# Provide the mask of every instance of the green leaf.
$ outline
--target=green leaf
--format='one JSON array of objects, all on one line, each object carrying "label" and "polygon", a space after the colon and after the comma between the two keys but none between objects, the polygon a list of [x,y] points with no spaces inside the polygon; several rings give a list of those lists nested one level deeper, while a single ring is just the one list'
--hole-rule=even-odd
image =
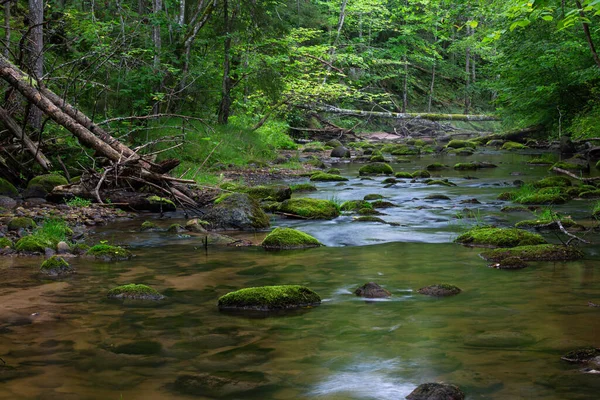
[{"label": "green leaf", "polygon": [[545,15],[541,17],[544,21],[548,21],[548,22],[553,20],[553,17],[549,15]]}]

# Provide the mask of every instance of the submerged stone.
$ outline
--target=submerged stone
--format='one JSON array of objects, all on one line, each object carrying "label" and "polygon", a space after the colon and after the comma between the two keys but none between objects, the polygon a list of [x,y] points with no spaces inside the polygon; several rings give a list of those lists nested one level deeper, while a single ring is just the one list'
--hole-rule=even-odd
[{"label": "submerged stone", "polygon": [[461,289],[456,286],[448,284],[436,284],[425,287],[419,289],[418,293],[430,296],[437,297],[444,297],[456,295],[460,293]]},{"label": "submerged stone", "polygon": [[378,284],[373,282],[369,282],[356,289],[354,293],[358,296],[368,298],[387,298],[391,296],[391,292],[383,288]]},{"label": "submerged stone", "polygon": [[259,372],[241,371],[237,370],[235,371],[220,371],[209,373],[203,373],[191,375],[181,375],[172,383],[169,386],[173,391],[192,396],[200,396],[204,398],[244,398],[243,393],[256,390],[262,386],[268,384],[268,381],[263,373]]},{"label": "submerged stone", "polygon": [[279,205],[277,210],[283,213],[309,219],[332,219],[338,217],[340,214],[338,207],[335,203],[329,200],[308,198],[295,198],[286,200]]},{"label": "submerged stone", "polygon": [[277,227],[270,234],[266,236],[261,245],[267,249],[300,249],[324,246],[316,238],[303,232],[291,228]]},{"label": "submerged stone", "polygon": [[98,244],[93,246],[88,250],[86,254],[105,261],[121,261],[130,259],[132,256],[131,252],[119,246],[115,246],[104,244]]},{"label": "submerged stone", "polygon": [[526,268],[528,266],[521,258],[517,257],[507,257],[494,264],[489,265],[490,268],[503,269],[511,270],[520,269]]},{"label": "submerged stone", "polygon": [[513,228],[476,227],[464,233],[457,238],[455,242],[463,244],[484,246],[507,247],[544,244],[548,242],[540,235],[525,230]]},{"label": "submerged stone", "polygon": [[588,362],[597,357],[600,357],[600,348],[586,347],[587,348],[582,348],[571,351],[561,357],[562,360],[573,363],[584,363]]},{"label": "submerged stone", "polygon": [[226,310],[246,310],[267,311],[298,308],[312,306],[320,304],[321,299],[318,294],[306,287],[298,285],[282,285],[280,286],[268,286],[248,288],[229,293],[219,298],[218,303],[219,309]]},{"label": "submerged stone", "polygon": [[148,286],[141,284],[128,284],[113,288],[108,292],[107,297],[111,299],[119,299],[142,300],[160,300],[164,298],[159,292],[152,288]]},{"label": "submerged stone", "polygon": [[425,383],[420,385],[405,398],[408,400],[464,400],[465,396],[459,387],[451,384],[441,383]]},{"label": "submerged stone", "polygon": [[68,262],[61,257],[56,255],[51,257],[43,262],[40,268],[40,272],[47,275],[52,276],[56,276],[68,274],[75,272]]},{"label": "submerged stone", "polygon": [[510,248],[502,248],[485,251],[479,255],[486,260],[499,262],[509,257],[517,257],[525,261],[563,261],[576,260],[583,257],[583,253],[578,248],[563,245],[545,244],[540,245],[522,246]]}]

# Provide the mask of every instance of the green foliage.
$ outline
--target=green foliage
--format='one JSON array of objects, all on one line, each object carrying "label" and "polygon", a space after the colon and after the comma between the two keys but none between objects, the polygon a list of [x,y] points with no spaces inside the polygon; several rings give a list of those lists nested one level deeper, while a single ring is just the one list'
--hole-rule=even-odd
[{"label": "green foliage", "polygon": [[71,207],[78,208],[88,207],[92,204],[91,200],[87,199],[83,199],[77,196],[72,199],[67,201],[66,204]]}]

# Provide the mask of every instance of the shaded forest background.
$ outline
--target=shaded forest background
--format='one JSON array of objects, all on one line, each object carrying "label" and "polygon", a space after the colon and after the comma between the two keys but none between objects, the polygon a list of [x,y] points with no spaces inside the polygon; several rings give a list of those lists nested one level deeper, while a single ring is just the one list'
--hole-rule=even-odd
[{"label": "shaded forest background", "polygon": [[[101,1],[37,0],[3,1],[2,55],[28,74],[35,86],[49,88],[129,146],[162,159],[173,157],[183,161],[172,173],[178,177],[211,183],[218,179],[214,169],[223,164],[245,165],[273,158],[279,148],[292,149],[297,145],[289,138],[290,128],[308,128],[303,137],[310,140],[309,129],[323,126],[313,111],[325,106],[372,111],[492,114],[500,118],[504,129],[541,125],[549,137],[570,135],[577,139],[600,136],[600,60],[595,47],[600,37],[600,0],[572,1],[374,0],[112,0]],[[13,119],[49,159],[51,169],[77,175],[85,168],[101,168],[101,162],[66,131],[22,98],[7,84],[3,84],[3,100],[0,117],[5,126]],[[5,129],[0,132],[0,163],[6,177],[14,180],[15,170],[24,182],[42,170],[23,142]],[[371,131],[394,130],[393,122],[330,114],[328,120],[341,127]]]}]

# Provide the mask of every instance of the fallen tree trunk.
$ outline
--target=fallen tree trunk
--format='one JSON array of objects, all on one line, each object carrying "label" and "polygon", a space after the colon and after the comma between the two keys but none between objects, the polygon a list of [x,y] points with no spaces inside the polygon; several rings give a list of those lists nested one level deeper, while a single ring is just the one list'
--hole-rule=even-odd
[{"label": "fallen tree trunk", "polygon": [[321,106],[313,107],[306,106],[302,107],[313,111],[333,113],[361,117],[367,117],[384,118],[406,120],[423,119],[433,121],[499,121],[499,118],[489,115],[446,114],[426,113],[407,113],[383,112],[359,110],[343,109],[332,106]]},{"label": "fallen tree trunk", "polygon": [[16,138],[20,140],[38,163],[46,172],[51,168],[51,163],[21,128],[17,122],[11,117],[8,111],[1,107],[0,108],[0,118],[9,132]]},{"label": "fallen tree trunk", "polygon": [[584,182],[591,182],[600,181],[600,177],[593,177],[587,178],[581,177],[567,170],[556,167],[552,167],[552,171],[562,174],[566,175],[574,179]]}]

